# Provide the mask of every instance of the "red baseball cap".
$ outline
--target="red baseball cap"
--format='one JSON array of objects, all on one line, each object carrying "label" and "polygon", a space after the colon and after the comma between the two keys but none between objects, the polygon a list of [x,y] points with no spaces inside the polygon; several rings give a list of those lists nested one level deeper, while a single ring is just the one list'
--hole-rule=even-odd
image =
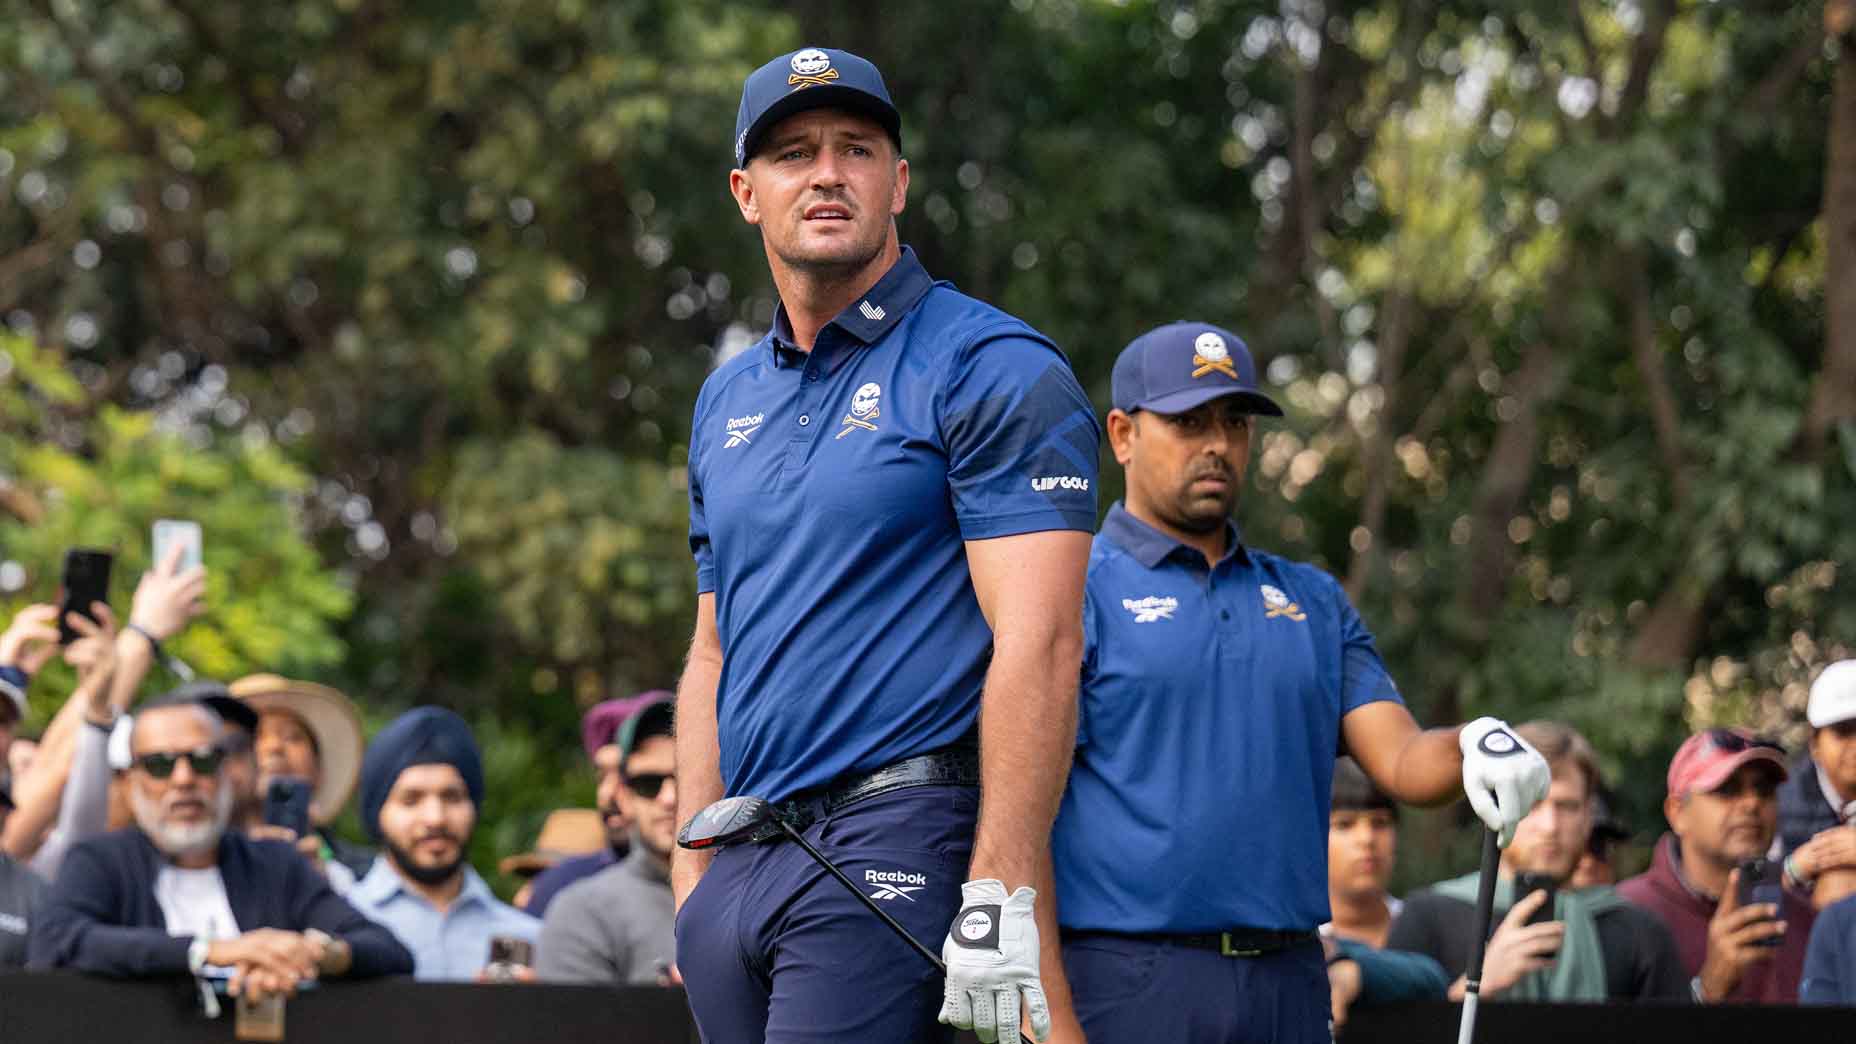
[{"label": "red baseball cap", "polygon": [[1693,735],[1679,748],[1670,765],[1667,778],[1668,794],[1679,796],[1699,791],[1710,791],[1722,785],[1743,765],[1756,761],[1767,762],[1776,767],[1781,781],[1788,776],[1784,750],[1779,744],[1742,729],[1714,728]]}]

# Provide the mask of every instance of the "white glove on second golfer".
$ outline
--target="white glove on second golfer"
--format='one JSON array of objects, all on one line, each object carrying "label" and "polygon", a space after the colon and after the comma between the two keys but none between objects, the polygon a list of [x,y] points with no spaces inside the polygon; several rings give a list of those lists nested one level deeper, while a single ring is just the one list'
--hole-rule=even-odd
[{"label": "white glove on second golfer", "polygon": [[1008,896],[1001,880],[983,879],[962,884],[963,904],[942,947],[946,970],[944,1003],[938,1019],[959,1029],[972,1029],[981,1042],[1015,1041],[1018,1035],[1021,991],[1035,1038],[1042,1042],[1050,1033],[1051,1018],[1039,975],[1039,936],[1033,914],[1036,891],[1023,885]]},{"label": "white glove on second golfer", "polygon": [[1504,722],[1492,717],[1482,717],[1463,726],[1458,739],[1463,756],[1463,786],[1473,810],[1489,829],[1498,833],[1498,844],[1505,848],[1512,840],[1519,822],[1548,794],[1551,770],[1543,757]]}]

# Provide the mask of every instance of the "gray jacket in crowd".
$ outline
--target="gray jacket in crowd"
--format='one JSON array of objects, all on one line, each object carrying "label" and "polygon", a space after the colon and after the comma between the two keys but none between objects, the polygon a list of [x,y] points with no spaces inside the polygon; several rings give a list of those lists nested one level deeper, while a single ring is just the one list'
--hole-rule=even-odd
[{"label": "gray jacket in crowd", "polygon": [[536,973],[545,982],[621,985],[659,985],[675,960],[674,899],[665,868],[640,845],[634,844],[629,855],[618,863],[565,889],[548,905],[538,948]]}]

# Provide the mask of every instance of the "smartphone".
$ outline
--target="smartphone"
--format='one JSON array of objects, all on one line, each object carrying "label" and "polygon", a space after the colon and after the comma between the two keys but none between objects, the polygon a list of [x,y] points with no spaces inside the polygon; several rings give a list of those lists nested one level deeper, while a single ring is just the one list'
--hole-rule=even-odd
[{"label": "smartphone", "polygon": [[265,792],[264,819],[265,824],[289,829],[299,838],[308,834],[310,827],[309,809],[313,788],[308,780],[292,777],[278,777],[270,780]]},{"label": "smartphone", "polygon": [[533,944],[529,941],[515,936],[500,935],[492,936],[489,942],[489,960],[484,970],[484,978],[491,982],[505,983],[518,981],[516,969],[531,967],[533,962]]},{"label": "smartphone", "polygon": [[60,643],[67,645],[81,636],[69,626],[66,615],[75,612],[97,623],[90,607],[95,601],[107,603],[113,556],[110,552],[96,549],[75,548],[67,551],[64,560],[61,588],[59,620]]},{"label": "smartphone", "polygon": [[163,562],[173,546],[177,543],[184,547],[178,566],[178,571],[183,572],[200,565],[202,561],[202,531],[198,522],[187,520],[158,519],[152,525],[152,565],[157,566]]},{"label": "smartphone", "polygon": [[[1738,865],[1737,902],[1741,905],[1760,903],[1780,904],[1782,897],[1782,863],[1762,858],[1754,858],[1743,861]],[[1783,937],[1776,936],[1758,941],[1757,945],[1768,947],[1778,947]]]},{"label": "smartphone", "polygon": [[1518,903],[1532,892],[1543,891],[1548,894],[1542,904],[1524,923],[1529,926],[1555,921],[1555,905],[1558,881],[1550,875],[1532,872],[1520,872],[1515,875],[1514,882],[1515,903]]}]

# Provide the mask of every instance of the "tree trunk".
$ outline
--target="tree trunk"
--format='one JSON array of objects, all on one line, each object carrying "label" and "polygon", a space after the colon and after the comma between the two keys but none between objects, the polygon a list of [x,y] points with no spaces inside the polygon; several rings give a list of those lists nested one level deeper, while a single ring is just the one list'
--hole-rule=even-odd
[{"label": "tree trunk", "polygon": [[1826,8],[1826,28],[1842,27],[1836,38],[1839,52],[1832,93],[1823,210],[1827,260],[1825,284],[1827,322],[1824,356],[1799,433],[1798,448],[1804,460],[1820,459],[1834,428],[1841,422],[1856,420],[1856,31],[1851,30],[1849,20],[1856,15],[1856,0],[1833,0]]}]

